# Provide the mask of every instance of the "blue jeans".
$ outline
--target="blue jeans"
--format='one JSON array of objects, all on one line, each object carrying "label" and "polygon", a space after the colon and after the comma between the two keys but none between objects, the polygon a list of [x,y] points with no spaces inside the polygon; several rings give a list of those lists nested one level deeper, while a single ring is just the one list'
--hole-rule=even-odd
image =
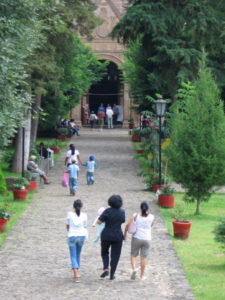
[{"label": "blue jeans", "polygon": [[77,191],[78,186],[78,182],[77,179],[73,178],[69,178],[69,185],[70,191],[70,195],[72,195],[73,190]]},{"label": "blue jeans", "polygon": [[77,268],[75,269],[79,269],[80,267],[80,260],[81,250],[84,243],[85,237],[86,236],[76,236],[78,237],[73,236],[68,238],[68,244],[70,252],[70,256],[72,265],[72,269]]},{"label": "blue jeans", "polygon": [[89,185],[93,183],[94,181],[94,173],[92,172],[87,172],[86,176],[87,180],[87,184]]}]

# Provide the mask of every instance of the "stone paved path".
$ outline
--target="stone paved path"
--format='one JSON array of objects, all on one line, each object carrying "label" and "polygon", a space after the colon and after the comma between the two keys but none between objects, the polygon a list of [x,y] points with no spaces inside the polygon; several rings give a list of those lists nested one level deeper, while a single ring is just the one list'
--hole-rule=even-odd
[{"label": "stone paved path", "polygon": [[[82,168],[79,179],[79,187],[77,195],[84,203],[84,211],[88,213],[89,222],[88,226],[89,234],[89,241],[85,243],[82,254],[80,284],[74,283],[70,262],[69,253],[66,241],[66,231],[65,226],[66,212],[72,210],[73,197],[69,196],[68,190],[61,186],[61,182],[65,152],[61,155],[54,168],[49,175],[53,183],[40,189],[32,203],[17,223],[0,250],[0,299],[30,299],[56,299],[109,300],[126,300],[149,299],[158,300],[171,299],[175,300],[194,299],[194,297],[172,244],[170,237],[151,193],[145,190],[145,186],[137,175],[138,171],[138,163],[132,159],[134,153],[126,130],[116,130],[91,133],[87,130],[82,130],[79,138],[71,138],[81,154],[82,161],[86,161],[91,153],[95,156],[99,166],[95,176],[96,182],[93,186],[87,186],[85,178],[86,169]],[[99,276],[102,271],[102,264],[100,254],[100,244],[95,245],[91,242],[96,233],[96,228],[91,227],[99,207],[107,205],[107,199],[113,194],[119,194],[123,197],[127,220],[138,209],[141,201],[145,200],[150,201],[151,211],[156,217],[156,222],[153,228],[153,239],[150,258],[148,264],[146,274],[148,278],[146,281],[130,281],[130,237],[125,241],[114,281],[104,280],[99,280]]]}]

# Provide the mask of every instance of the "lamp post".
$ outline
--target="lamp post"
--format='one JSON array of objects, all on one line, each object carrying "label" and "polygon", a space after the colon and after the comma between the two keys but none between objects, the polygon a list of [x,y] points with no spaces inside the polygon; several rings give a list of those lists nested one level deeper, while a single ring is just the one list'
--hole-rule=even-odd
[{"label": "lamp post", "polygon": [[155,105],[156,113],[159,118],[159,187],[161,190],[161,119],[165,114],[166,108],[166,104],[167,102],[160,97],[160,98],[155,101],[154,100]]}]

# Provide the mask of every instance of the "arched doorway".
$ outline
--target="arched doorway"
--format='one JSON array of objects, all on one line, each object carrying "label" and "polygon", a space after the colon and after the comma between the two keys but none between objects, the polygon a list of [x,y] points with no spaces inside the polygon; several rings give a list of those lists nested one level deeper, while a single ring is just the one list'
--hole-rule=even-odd
[{"label": "arched doorway", "polygon": [[123,85],[121,81],[122,73],[118,68],[118,67],[114,62],[110,61],[107,67],[107,73],[105,77],[99,82],[96,84],[92,85],[87,96],[87,102],[89,105],[90,111],[94,111],[96,113],[101,103],[103,103],[104,107],[107,107],[108,103],[112,108],[114,104],[119,105],[123,105]]}]

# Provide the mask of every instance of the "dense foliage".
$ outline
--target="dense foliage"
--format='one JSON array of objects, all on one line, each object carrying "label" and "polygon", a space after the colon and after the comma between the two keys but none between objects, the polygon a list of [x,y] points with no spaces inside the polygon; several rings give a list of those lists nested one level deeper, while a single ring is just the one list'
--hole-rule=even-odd
[{"label": "dense foliage", "polygon": [[169,122],[171,132],[170,139],[170,143],[167,149],[167,153],[169,169],[176,183],[181,183],[186,190],[186,199],[192,201],[197,200],[196,214],[200,212],[200,202],[209,199],[215,186],[224,185],[225,181],[225,118],[223,108],[223,104],[220,98],[220,94],[209,70],[203,69],[199,71],[199,78],[192,84],[183,84],[183,86],[179,91],[177,101],[173,104],[172,109],[173,113]]},{"label": "dense foliage", "polygon": [[[92,30],[102,21],[94,15],[95,5],[91,0],[67,0],[63,1],[51,0],[1,0],[0,5],[0,62],[1,66],[0,79],[0,129],[1,133],[0,140],[0,153],[7,144],[10,138],[15,135],[19,126],[24,125],[25,113],[30,107],[33,116],[31,129],[34,128],[31,135],[35,141],[37,130],[39,114],[46,115],[54,114],[53,106],[58,108],[59,114],[63,114],[76,104],[80,95],[88,90],[89,85],[100,78],[104,67],[98,61],[97,57],[88,49],[82,43],[76,34],[90,38]],[[41,100],[44,95],[43,105],[47,112],[41,109]]]},{"label": "dense foliage", "polygon": [[0,78],[0,131],[0,151],[8,142],[9,138],[15,134],[17,128],[23,120],[24,111],[32,100],[26,82],[28,74],[25,69],[26,67],[26,58],[30,56],[37,47],[41,40],[42,35],[40,34],[41,24],[38,18],[37,9],[41,1],[37,0],[20,0],[16,1],[12,0],[2,0],[0,3],[0,63],[1,67]]},{"label": "dense foliage", "polygon": [[182,1],[178,0],[167,1],[163,0],[156,1],[152,0],[131,0],[129,6],[125,15],[115,27],[112,33],[112,37],[117,39],[127,45],[128,49],[125,55],[126,59],[125,63],[123,67],[126,71],[126,81],[130,83],[133,94],[142,93],[143,97],[134,97],[138,103],[146,102],[144,96],[149,95],[153,97],[157,91],[164,97],[173,99],[181,82],[196,79],[198,71],[199,60],[203,48],[208,53],[207,64],[212,70],[218,84],[220,88],[225,88],[225,8],[223,1],[201,0]]},{"label": "dense foliage", "polygon": [[225,217],[222,217],[220,221],[215,228],[214,232],[215,234],[215,240],[223,245],[221,246],[224,247],[225,247]]}]

